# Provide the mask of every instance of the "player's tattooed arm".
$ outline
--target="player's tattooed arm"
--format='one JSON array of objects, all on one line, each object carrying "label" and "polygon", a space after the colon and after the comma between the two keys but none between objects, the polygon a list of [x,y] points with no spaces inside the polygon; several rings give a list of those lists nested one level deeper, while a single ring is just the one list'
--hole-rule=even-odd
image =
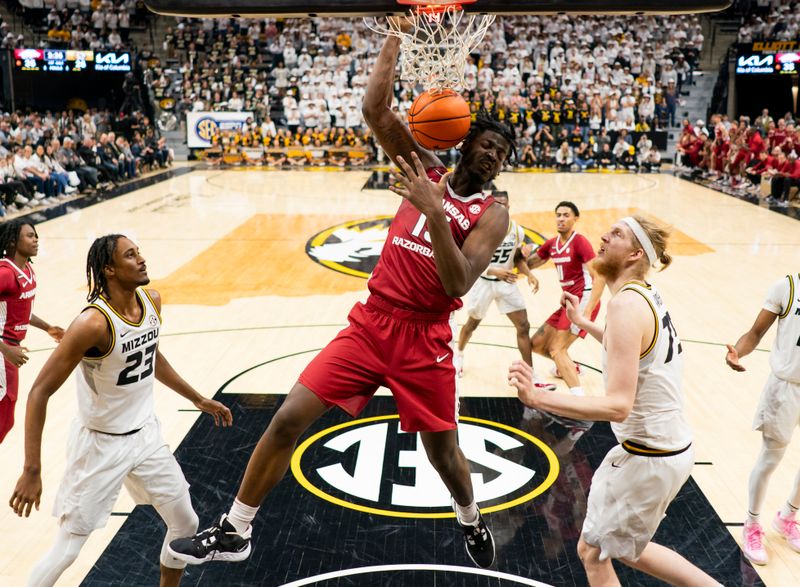
[{"label": "player's tattooed arm", "polygon": [[392,161],[396,162],[398,154],[407,161],[411,161],[411,153],[417,153],[426,168],[444,165],[434,153],[423,148],[415,141],[403,120],[392,110],[393,90],[397,60],[400,50],[400,40],[390,35],[386,40],[371,73],[362,106],[362,112],[366,122],[374,134],[376,140]]}]

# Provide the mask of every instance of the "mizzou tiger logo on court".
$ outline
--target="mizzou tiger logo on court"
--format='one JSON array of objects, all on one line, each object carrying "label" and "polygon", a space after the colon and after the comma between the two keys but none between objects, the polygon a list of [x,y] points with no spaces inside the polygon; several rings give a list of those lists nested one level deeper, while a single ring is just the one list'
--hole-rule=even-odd
[{"label": "mizzou tiger logo on court", "polygon": [[[326,229],[311,237],[306,244],[306,253],[314,261],[328,268],[341,273],[367,279],[376,266],[386,239],[393,216],[379,216],[374,218],[349,221]],[[545,237],[536,231],[523,227],[525,234],[525,243],[534,245],[534,250],[546,241]]]},{"label": "mizzou tiger logo on court", "polygon": [[[430,463],[418,434],[405,433],[400,429],[399,416],[390,415],[360,419],[328,428],[310,437],[298,447],[292,458],[291,469],[298,482],[310,492],[331,503],[365,513],[404,518],[453,518],[449,492]],[[525,503],[544,493],[555,481],[559,472],[558,458],[546,444],[531,434],[504,424],[477,418],[461,417],[458,430],[460,447],[471,464],[473,487],[482,512],[489,513],[506,509]]]}]

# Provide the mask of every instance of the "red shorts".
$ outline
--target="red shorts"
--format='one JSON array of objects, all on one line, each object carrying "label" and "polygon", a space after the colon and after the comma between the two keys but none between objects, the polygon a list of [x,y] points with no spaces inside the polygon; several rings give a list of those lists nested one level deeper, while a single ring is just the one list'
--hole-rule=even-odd
[{"label": "red shorts", "polygon": [[[585,339],[587,331],[576,328],[568,318],[565,307],[561,307],[547,319],[545,323],[551,326],[557,330],[568,330],[573,334]],[[601,303],[598,301],[591,315],[591,321],[595,321],[600,309]],[[590,296],[585,296],[581,298],[581,311],[583,311],[585,305],[588,301]]]},{"label": "red shorts", "polygon": [[0,444],[13,426],[14,422],[14,413],[16,400],[11,400],[9,396],[5,396],[0,401]]},{"label": "red shorts", "polygon": [[337,406],[353,417],[362,411],[379,386],[390,388],[396,402],[402,429],[407,432],[435,432],[455,429],[457,425],[458,403],[457,373],[452,361],[456,335],[449,315],[431,315],[397,308],[380,298],[371,295],[366,304],[357,303],[348,315],[349,326],[343,330],[317,355],[301,374],[298,381],[312,391],[328,406]]}]

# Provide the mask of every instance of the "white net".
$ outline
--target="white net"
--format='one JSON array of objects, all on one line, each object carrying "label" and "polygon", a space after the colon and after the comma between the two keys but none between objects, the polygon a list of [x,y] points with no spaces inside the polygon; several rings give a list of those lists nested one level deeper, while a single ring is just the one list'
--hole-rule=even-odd
[{"label": "white net", "polygon": [[[478,15],[468,14],[456,6],[445,6],[436,11],[413,10],[407,15],[393,19],[364,18],[366,26],[379,34],[396,36],[401,40],[400,64],[401,79],[422,86],[425,90],[440,91],[446,88],[461,90],[465,87],[465,73],[468,55],[478,47],[495,18],[495,15]],[[404,30],[404,24],[408,25],[409,31]]]}]

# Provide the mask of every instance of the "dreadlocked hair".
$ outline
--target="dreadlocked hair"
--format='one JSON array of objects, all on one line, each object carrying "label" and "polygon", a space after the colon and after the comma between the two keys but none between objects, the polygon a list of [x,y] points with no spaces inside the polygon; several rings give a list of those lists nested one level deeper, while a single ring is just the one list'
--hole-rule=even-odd
[{"label": "dreadlocked hair", "polygon": [[125,236],[120,234],[110,234],[95,239],[90,248],[87,257],[86,273],[87,277],[87,284],[90,290],[87,296],[87,301],[92,302],[98,298],[101,294],[107,294],[107,283],[103,268],[113,263],[113,255],[115,251],[118,240]]},{"label": "dreadlocked hair", "polygon": [[14,219],[3,223],[0,227],[0,254],[4,257],[10,256],[15,250],[16,243],[18,240],[23,226],[27,225],[33,227],[35,232],[35,227],[32,221],[20,219]]},{"label": "dreadlocked hair", "polygon": [[472,142],[483,133],[489,131],[497,133],[507,140],[510,146],[509,159],[517,159],[516,138],[516,133],[512,125],[502,122],[482,107],[477,113],[476,118],[471,124],[469,131],[463,141],[461,151],[467,150]]}]

